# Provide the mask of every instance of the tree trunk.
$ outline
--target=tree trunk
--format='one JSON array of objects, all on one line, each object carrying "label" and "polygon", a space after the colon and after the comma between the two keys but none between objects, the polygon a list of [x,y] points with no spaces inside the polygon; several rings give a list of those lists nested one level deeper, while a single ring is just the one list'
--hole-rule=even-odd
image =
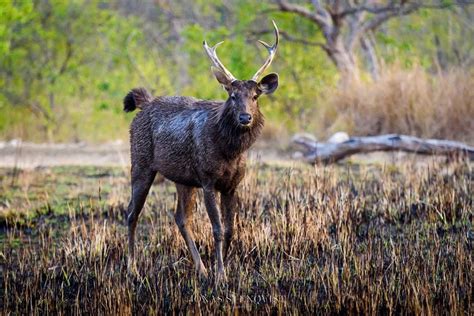
[{"label": "tree trunk", "polygon": [[361,47],[364,54],[365,60],[368,68],[371,74],[373,80],[376,81],[379,79],[379,68],[380,70],[379,62],[375,49],[375,42],[371,36],[367,35],[368,36],[363,36],[360,40]]},{"label": "tree trunk", "polygon": [[333,163],[357,153],[366,153],[380,151],[401,151],[427,155],[445,155],[449,156],[456,155],[464,155],[471,159],[474,159],[474,147],[472,147],[460,142],[434,139],[423,139],[412,136],[393,134],[363,137],[350,137],[344,133],[337,133],[330,139],[324,143],[317,142],[315,139],[306,135],[294,135],[293,142],[305,148],[306,152],[303,155],[304,160],[310,163]]},{"label": "tree trunk", "polygon": [[352,81],[359,78],[359,73],[358,68],[355,62],[355,58],[353,52],[348,50],[344,45],[341,39],[337,38],[334,42],[329,44],[326,51],[332,61],[341,74],[341,81],[343,85]]}]

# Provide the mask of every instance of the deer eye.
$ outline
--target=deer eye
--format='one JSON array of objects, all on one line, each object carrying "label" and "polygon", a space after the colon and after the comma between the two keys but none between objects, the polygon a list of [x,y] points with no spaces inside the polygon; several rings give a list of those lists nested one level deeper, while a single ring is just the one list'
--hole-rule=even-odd
[{"label": "deer eye", "polygon": [[235,101],[236,99],[235,95],[232,93],[230,97],[232,101]]},{"label": "deer eye", "polygon": [[258,99],[258,95],[254,95],[252,99],[255,101]]}]

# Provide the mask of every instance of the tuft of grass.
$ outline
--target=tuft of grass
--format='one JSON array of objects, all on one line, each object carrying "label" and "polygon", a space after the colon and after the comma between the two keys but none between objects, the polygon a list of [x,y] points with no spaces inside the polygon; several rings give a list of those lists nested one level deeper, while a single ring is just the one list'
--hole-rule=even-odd
[{"label": "tuft of grass", "polygon": [[355,81],[342,89],[338,89],[332,93],[325,111],[321,110],[320,114],[323,118],[318,118],[318,122],[331,122],[332,126],[325,126],[328,133],[344,130],[350,134],[365,135],[374,135],[386,133],[399,133],[424,137],[460,140],[470,142],[474,139],[474,92],[474,73],[464,70],[454,69],[446,73],[436,75],[430,74],[420,68],[404,70],[399,67],[393,66],[381,75],[377,82]]},{"label": "tuft of grass", "polygon": [[[321,167],[272,165],[257,163],[251,164],[240,192],[241,200],[236,217],[236,235],[227,261],[228,283],[220,288],[214,288],[213,279],[203,283],[195,278],[191,257],[171,217],[177,202],[173,184],[165,181],[154,186],[141,216],[138,228],[137,245],[139,275],[128,275],[126,268],[126,236],[125,211],[129,195],[128,176],[118,169],[90,168],[58,168],[20,173],[14,187],[9,187],[8,170],[0,170],[3,189],[8,191],[8,205],[0,210],[14,213],[10,206],[29,215],[29,225],[17,225],[15,218],[2,222],[0,258],[3,313],[26,314],[60,313],[125,314],[169,312],[176,313],[298,313],[401,313],[432,314],[440,310],[453,314],[470,314],[474,313],[473,290],[474,279],[473,178],[472,164],[461,161],[443,163],[438,161],[422,166],[407,162],[394,165],[352,165]],[[211,228],[199,194],[192,225],[199,250],[206,265],[211,269],[214,264]],[[37,205],[51,205],[52,211],[44,213],[31,212]],[[66,204],[67,212],[55,212],[55,203]],[[57,190],[44,186],[56,182]]]}]

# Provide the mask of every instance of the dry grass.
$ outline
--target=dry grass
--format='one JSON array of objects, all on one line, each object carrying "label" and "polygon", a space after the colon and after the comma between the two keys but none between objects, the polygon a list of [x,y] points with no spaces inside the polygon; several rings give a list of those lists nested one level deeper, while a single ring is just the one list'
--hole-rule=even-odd
[{"label": "dry grass", "polygon": [[348,86],[332,92],[327,108],[319,122],[331,122],[332,126],[326,126],[331,133],[342,129],[353,135],[373,135],[385,133],[400,133],[422,137],[427,137],[447,139],[455,139],[472,143],[474,136],[474,73],[461,70],[455,70],[439,75],[432,75],[421,69],[403,70],[398,67],[392,67],[383,74],[378,82],[355,82]]},{"label": "dry grass", "polygon": [[[474,313],[473,286],[474,282],[473,178],[472,165],[466,162],[434,163],[421,168],[409,163],[386,166],[282,167],[253,164],[241,191],[242,200],[237,219],[236,239],[232,246],[227,264],[229,281],[225,287],[215,289],[212,282],[201,282],[195,279],[192,264],[184,243],[173,223],[171,213],[176,203],[175,191],[168,182],[155,185],[139,223],[138,262],[139,277],[126,274],[126,228],[124,224],[125,208],[129,194],[127,176],[121,171],[106,169],[58,169],[11,174],[10,170],[1,171],[3,227],[1,253],[2,313],[25,314],[66,313],[117,314],[166,312],[212,313],[259,312],[300,312],[376,314],[383,313],[433,314],[442,311],[451,314],[470,314]],[[193,226],[204,262],[209,266],[213,260],[211,229],[200,199]],[[23,212],[28,220],[21,221],[10,213]],[[43,184],[55,182],[54,188]]]}]

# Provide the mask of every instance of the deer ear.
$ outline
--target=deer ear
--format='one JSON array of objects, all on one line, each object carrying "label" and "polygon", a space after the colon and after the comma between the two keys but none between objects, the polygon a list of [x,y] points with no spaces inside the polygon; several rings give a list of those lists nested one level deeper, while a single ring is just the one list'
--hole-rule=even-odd
[{"label": "deer ear", "polygon": [[226,88],[230,86],[231,82],[227,77],[222,71],[215,67],[211,67],[211,69],[218,82],[224,86],[224,88]]},{"label": "deer ear", "polygon": [[278,82],[279,78],[277,73],[271,73],[267,75],[257,84],[259,90],[264,94],[270,94],[274,92],[277,88],[278,86]]}]

